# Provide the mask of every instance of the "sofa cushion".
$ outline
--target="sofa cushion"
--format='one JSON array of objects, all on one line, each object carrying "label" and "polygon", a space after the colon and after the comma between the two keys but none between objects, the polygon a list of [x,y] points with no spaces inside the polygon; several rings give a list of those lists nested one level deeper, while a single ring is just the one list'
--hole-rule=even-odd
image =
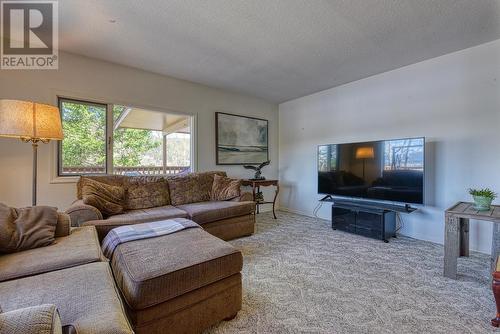
[{"label": "sofa cushion", "polygon": [[199,224],[203,224],[229,218],[241,216],[253,213],[255,209],[255,203],[251,201],[246,202],[224,201],[209,201],[205,202],[187,204],[178,206],[178,208],[188,212],[189,218]]},{"label": "sofa cushion", "polygon": [[73,229],[70,235],[65,237],[57,238],[54,244],[49,246],[0,256],[0,282],[13,279],[66,268],[88,263],[102,261],[103,257],[96,231],[92,226]]},{"label": "sofa cushion", "polygon": [[133,241],[121,244],[116,248],[111,264],[118,286],[128,305],[135,310],[142,309],[153,306],[181,295],[238,273],[242,270],[242,256],[240,252],[228,243],[219,239],[200,229],[186,229],[176,233],[154,238]]},{"label": "sofa cushion", "polygon": [[170,203],[168,188],[168,184],[166,180],[148,176],[141,176],[137,177],[131,177],[127,179],[125,183],[126,191],[126,197],[125,206],[127,210],[143,209],[163,206],[171,204]]},{"label": "sofa cushion", "polygon": [[212,189],[213,182],[215,174],[226,176],[226,172],[204,172],[202,173],[191,173],[186,175],[170,177],[168,180],[170,195],[172,205],[176,206],[189,203],[201,202],[210,200],[210,196]]},{"label": "sofa cushion", "polygon": [[58,220],[57,208],[42,206],[22,208],[13,208],[0,203],[0,253],[11,253],[50,245],[54,242],[56,227]]},{"label": "sofa cushion", "polygon": [[96,262],[88,264],[0,283],[0,303],[5,312],[21,308],[44,304],[54,304],[58,309],[63,327],[70,325],[77,330],[78,334],[93,333],[112,333],[116,334],[127,333],[133,333],[127,319],[107,262]]},{"label": "sofa cushion", "polygon": [[233,179],[217,175],[214,175],[214,180],[211,192],[210,201],[220,201],[231,200],[240,197],[241,191],[240,192],[241,184],[241,180],[237,179]]},{"label": "sofa cushion", "polygon": [[83,203],[97,208],[104,216],[108,216],[121,213],[124,209],[125,190],[123,187],[110,185],[83,177],[81,179]]}]

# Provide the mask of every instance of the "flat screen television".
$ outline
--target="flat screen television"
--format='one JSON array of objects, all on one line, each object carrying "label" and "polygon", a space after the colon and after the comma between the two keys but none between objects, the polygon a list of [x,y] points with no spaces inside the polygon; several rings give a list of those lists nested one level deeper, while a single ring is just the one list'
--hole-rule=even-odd
[{"label": "flat screen television", "polygon": [[425,137],[354,143],[318,145],[318,194],[383,201],[423,204],[424,200]]}]

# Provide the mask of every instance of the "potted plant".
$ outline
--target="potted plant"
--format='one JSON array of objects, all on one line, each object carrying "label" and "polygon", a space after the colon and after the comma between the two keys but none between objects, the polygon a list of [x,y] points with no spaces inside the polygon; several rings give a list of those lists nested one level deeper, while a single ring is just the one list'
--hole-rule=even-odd
[{"label": "potted plant", "polygon": [[474,202],[474,208],[479,211],[489,211],[493,200],[497,198],[497,194],[490,189],[489,188],[479,189],[471,189],[473,188],[469,189],[469,194],[473,196]]}]

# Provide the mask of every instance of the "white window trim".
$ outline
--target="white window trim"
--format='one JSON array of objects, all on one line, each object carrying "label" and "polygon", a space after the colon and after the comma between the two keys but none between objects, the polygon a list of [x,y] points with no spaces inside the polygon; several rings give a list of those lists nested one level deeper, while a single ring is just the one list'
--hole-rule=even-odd
[{"label": "white window trim", "polygon": [[[115,105],[122,105],[130,107],[173,114],[189,116],[191,121],[191,148],[190,146],[191,171],[195,172],[198,171],[197,132],[197,114],[177,111],[172,109],[153,106],[138,105],[133,103],[102,98],[97,99],[84,94],[77,94],[65,91],[54,91],[53,103],[58,106],[59,98],[66,99],[81,100],[81,101],[98,103],[107,105],[107,121],[113,123],[112,114],[109,110]],[[53,141],[49,143],[50,147],[50,167],[50,184],[58,184],[75,183],[79,180],[80,176],[58,176],[58,164],[59,154],[57,141]],[[107,169],[111,171],[113,162],[112,151],[112,133],[107,135]]]}]

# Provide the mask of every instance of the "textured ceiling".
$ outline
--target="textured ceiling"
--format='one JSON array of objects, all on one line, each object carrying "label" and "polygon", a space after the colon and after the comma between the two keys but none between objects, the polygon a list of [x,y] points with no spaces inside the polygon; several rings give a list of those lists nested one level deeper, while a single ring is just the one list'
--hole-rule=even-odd
[{"label": "textured ceiling", "polygon": [[60,46],[63,50],[130,66],[259,97],[274,102],[285,101],[393,69],[500,38],[500,0],[146,0],[60,0]]}]

